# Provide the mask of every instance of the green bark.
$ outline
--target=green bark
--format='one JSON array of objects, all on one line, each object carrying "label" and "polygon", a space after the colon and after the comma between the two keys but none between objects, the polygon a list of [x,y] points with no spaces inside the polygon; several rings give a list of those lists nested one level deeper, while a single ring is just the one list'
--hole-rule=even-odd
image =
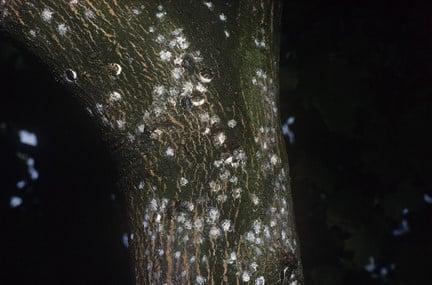
[{"label": "green bark", "polygon": [[105,139],[117,161],[121,179],[118,183],[128,202],[131,256],[134,265],[137,284],[300,284],[302,278],[293,215],[287,160],[277,107],[280,5],[278,1],[262,0],[218,1],[136,1],[104,0],[68,1],[46,0],[34,1],[2,0],[0,4],[0,24],[4,30],[33,52],[74,95],[101,129]]}]

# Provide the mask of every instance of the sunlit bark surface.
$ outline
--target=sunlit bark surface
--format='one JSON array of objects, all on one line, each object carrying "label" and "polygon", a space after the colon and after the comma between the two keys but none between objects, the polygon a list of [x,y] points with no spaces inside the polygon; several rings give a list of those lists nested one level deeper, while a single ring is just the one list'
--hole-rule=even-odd
[{"label": "sunlit bark surface", "polygon": [[160,1],[106,0],[42,0],[34,1],[0,0],[0,26],[39,58],[72,93],[101,129],[118,163],[121,179],[118,184],[127,199],[130,230],[129,243],[137,284],[300,284],[302,279],[291,203],[287,159],[280,127],[277,103],[278,83],[278,34],[280,7],[279,1],[263,0],[217,1],[185,0]]}]

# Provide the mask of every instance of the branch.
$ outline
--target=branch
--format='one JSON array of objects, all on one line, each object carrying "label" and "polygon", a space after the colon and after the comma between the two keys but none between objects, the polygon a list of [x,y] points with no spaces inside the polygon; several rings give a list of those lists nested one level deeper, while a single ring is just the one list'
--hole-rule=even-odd
[{"label": "branch", "polygon": [[55,77],[70,90],[98,125],[118,162],[122,179],[118,183],[127,199],[131,235],[131,255],[134,262],[137,284],[239,284],[246,281],[255,284],[299,284],[301,276],[288,175],[287,158],[277,109],[279,45],[278,36],[280,6],[278,1],[262,0],[222,1],[168,1],[72,0],[68,1],[48,0],[32,1],[0,0],[0,26],[50,67]]}]

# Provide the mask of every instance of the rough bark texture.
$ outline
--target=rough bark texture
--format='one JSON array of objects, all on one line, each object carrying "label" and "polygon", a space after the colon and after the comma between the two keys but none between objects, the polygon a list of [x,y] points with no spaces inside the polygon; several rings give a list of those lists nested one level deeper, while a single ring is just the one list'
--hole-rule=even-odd
[{"label": "rough bark texture", "polygon": [[128,202],[130,229],[130,246],[137,284],[300,284],[301,277],[289,184],[287,158],[281,133],[277,105],[278,81],[278,26],[281,7],[278,1],[262,0],[219,1],[183,0],[162,1],[104,0],[44,0],[34,1],[0,0],[0,24],[4,30],[17,39],[50,67],[54,75],[68,87],[102,130],[114,156],[118,159],[121,179],[119,184]]}]

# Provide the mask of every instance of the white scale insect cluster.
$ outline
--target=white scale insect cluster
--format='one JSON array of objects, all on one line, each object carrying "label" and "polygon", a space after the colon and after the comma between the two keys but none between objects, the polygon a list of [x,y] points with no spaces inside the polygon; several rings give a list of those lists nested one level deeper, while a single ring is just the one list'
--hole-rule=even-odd
[{"label": "white scale insect cluster", "polygon": [[[161,62],[166,64],[170,71],[171,76],[166,84],[156,84],[153,89],[152,103],[144,117],[144,123],[149,125],[162,122],[167,118],[165,117],[179,108],[186,108],[185,111],[193,111],[187,108],[198,108],[204,105],[206,101],[205,95],[208,89],[205,85],[211,82],[211,79],[202,74],[192,74],[186,70],[183,63],[186,57],[190,61],[194,61],[189,64],[198,64],[203,60],[199,51],[189,51],[190,43],[186,38],[181,28],[177,28],[168,33],[166,31],[158,29],[158,25],[150,27],[150,32],[155,34],[154,40],[158,45],[160,49],[158,55]],[[159,6],[156,18],[165,17],[166,13],[163,8],[163,6]],[[187,106],[189,101],[190,107]]]},{"label": "white scale insect cluster", "polygon": [[255,142],[261,150],[256,153],[256,157],[262,161],[261,170],[269,176],[281,163],[281,159],[277,152],[277,133],[275,127],[278,124],[275,120],[278,111],[276,102],[275,87],[273,80],[269,77],[265,71],[261,69],[257,69],[251,81],[252,83],[257,89],[264,101],[265,111],[265,115],[269,123],[268,125],[259,127],[255,135]]},{"label": "white scale insect cluster", "polygon": [[[149,35],[153,39],[159,63],[168,69],[164,79],[154,83],[152,87],[152,103],[144,113],[142,119],[133,126],[134,134],[143,134],[150,129],[150,139],[163,143],[162,137],[167,130],[161,125],[178,114],[185,115],[194,114],[200,125],[199,134],[206,136],[217,154],[212,166],[213,175],[211,181],[206,182],[202,187],[209,191],[208,201],[181,201],[180,207],[172,208],[176,201],[161,197],[157,188],[150,183],[142,181],[136,186],[140,191],[147,191],[151,197],[147,203],[142,222],[143,229],[150,242],[145,247],[145,254],[148,259],[148,268],[155,279],[162,281],[163,276],[153,260],[154,256],[176,260],[173,268],[182,276],[189,274],[181,261],[185,258],[192,264],[200,264],[204,269],[214,257],[189,255],[194,253],[173,249],[215,244],[221,241],[236,230],[234,221],[223,215],[220,210],[229,199],[238,202],[245,190],[241,184],[248,158],[244,149],[226,150],[230,138],[229,134],[241,126],[241,122],[231,118],[220,118],[215,112],[211,100],[212,84],[213,78],[201,68],[204,61],[203,55],[190,44],[182,28],[173,28],[168,32],[165,24],[169,18],[163,6],[159,5],[154,13],[155,21],[153,26],[148,27]],[[256,154],[259,159],[263,171],[268,174],[277,174],[274,180],[274,194],[271,202],[264,219],[255,219],[249,229],[240,237],[248,248],[237,255],[237,248],[227,248],[225,259],[226,264],[234,269],[242,282],[258,285],[262,285],[266,283],[261,271],[259,259],[264,254],[270,256],[281,247],[294,252],[296,245],[291,233],[286,231],[289,211],[285,199],[287,178],[277,151],[275,123],[270,120],[271,124],[260,127],[255,135],[255,142],[259,148]],[[277,113],[274,83],[264,70],[258,68],[250,81],[264,99],[269,118],[275,118]],[[158,148],[167,161],[173,161],[182,154],[181,149],[172,144],[165,144]],[[105,98],[107,104],[121,104],[125,95],[119,90],[111,90]],[[175,178],[174,183],[184,191],[194,184],[193,178],[183,174]],[[265,206],[257,194],[251,192],[246,198],[254,210]],[[108,65],[111,78],[118,78],[123,72],[121,64],[112,63]],[[230,33],[226,28],[228,17],[223,13],[217,12],[218,24],[223,26],[223,31],[226,38],[230,37]],[[115,129],[125,130],[129,122],[124,118],[118,118],[110,123]],[[44,22],[51,22],[56,18],[53,11],[47,8],[40,13]],[[62,36],[68,36],[69,28],[65,23],[58,23],[56,27],[57,33]],[[79,79],[77,73],[71,69],[64,74],[67,82],[74,82]],[[209,281],[203,275],[194,275],[191,280],[195,280],[196,284],[205,284]],[[264,37],[253,39],[257,48],[266,48]],[[102,115],[106,106],[96,102],[96,112]],[[96,16],[92,10],[85,10],[85,17],[90,20]],[[202,2],[211,11],[215,10],[214,4],[210,1]],[[139,16],[142,12],[142,8],[133,8],[132,13]],[[129,244],[129,234],[123,238],[125,243]],[[174,224],[173,229],[167,228],[168,224]],[[20,204],[16,199],[14,205]]]},{"label": "white scale insect cluster", "polygon": [[[206,241],[206,237],[215,241],[221,238],[225,232],[227,235],[232,229],[232,222],[226,219],[222,220],[220,211],[215,207],[211,207],[197,215],[194,211],[197,206],[204,210],[203,205],[197,205],[190,202],[182,202],[182,211],[169,214],[170,208],[174,203],[168,199],[164,198],[151,198],[145,211],[143,222],[143,228],[147,235],[153,243],[148,245],[145,254],[149,260],[152,258],[152,249],[156,250],[155,255],[162,256],[167,254],[166,248],[173,248],[175,243],[182,243],[186,245],[191,243],[197,246],[201,245]],[[269,248],[274,251],[275,240],[282,238],[277,223],[271,226],[264,224],[259,220],[255,220],[251,230],[246,235],[245,239],[248,243],[246,246],[254,251],[253,254],[258,258]],[[244,255],[240,259],[234,249],[227,255],[226,264],[235,268],[241,277],[241,281],[246,283],[251,281],[255,284],[265,284],[265,277],[256,274],[259,272],[259,264],[254,259]],[[204,268],[208,261],[208,256],[203,256],[199,259],[192,253],[170,250],[173,260],[180,260],[186,257],[190,265],[199,262]],[[175,225],[174,231],[174,235],[167,239],[160,239],[160,236],[165,236],[174,229],[165,228],[164,224],[170,224]],[[205,285],[207,281],[202,275],[196,275],[195,280]],[[275,209],[273,215],[279,219],[287,218],[281,216],[281,209]],[[183,264],[176,261],[174,270],[184,271]],[[175,223],[166,222],[167,219],[174,219]]]},{"label": "white scale insect cluster", "polygon": [[[287,193],[286,185],[287,179],[285,170],[282,167],[277,174],[274,183],[274,189],[273,198],[267,213],[264,217],[268,217],[263,220],[259,219],[254,220],[249,230],[241,237],[246,243],[247,250],[243,251],[246,255],[240,259],[236,258],[229,258],[228,263],[235,261],[239,263],[243,263],[243,268],[248,268],[248,271],[244,271],[242,277],[246,274],[246,278],[251,275],[255,275],[255,272],[259,272],[259,265],[257,261],[250,262],[250,260],[260,260],[260,256],[265,256],[270,257],[282,249],[287,252],[295,252],[296,248],[296,242],[293,233],[287,231],[289,218],[289,211],[287,202],[284,198]],[[255,279],[255,284],[265,284],[264,276],[260,276]]]}]

